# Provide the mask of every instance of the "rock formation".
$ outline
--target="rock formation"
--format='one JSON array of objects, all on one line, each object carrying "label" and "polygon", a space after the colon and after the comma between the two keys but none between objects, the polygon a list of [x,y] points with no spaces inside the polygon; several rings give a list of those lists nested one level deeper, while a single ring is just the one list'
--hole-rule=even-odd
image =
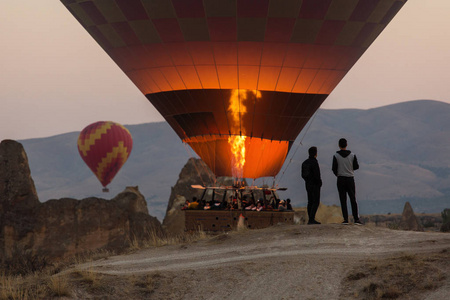
[{"label": "rock formation", "polygon": [[323,224],[341,223],[343,221],[342,212],[342,211],[340,207],[335,205],[329,206],[320,203],[316,215],[316,220],[317,220]]},{"label": "rock formation", "polygon": [[415,215],[413,210],[409,202],[406,202],[403,211],[401,220],[399,224],[399,229],[403,230],[418,231],[424,231],[423,226]]},{"label": "rock formation", "polygon": [[7,257],[19,249],[52,259],[66,257],[85,252],[103,249],[107,249],[119,251],[140,240],[162,234],[161,225],[157,219],[149,215],[145,198],[139,191],[137,187],[128,187],[121,193],[111,200],[95,198],[88,198],[81,200],[65,198],[57,200],[50,200],[44,203],[39,202],[29,168],[26,154],[21,144],[14,141],[7,140],[0,143],[0,257]]},{"label": "rock formation", "polygon": [[190,158],[181,171],[176,185],[172,188],[166,213],[163,223],[164,230],[172,234],[179,234],[184,232],[185,224],[185,220],[184,213],[181,209],[187,199],[190,200],[194,197],[201,198],[202,194],[204,190],[195,189],[190,186],[193,185],[199,185],[210,186],[214,184],[218,186],[222,185],[231,186],[234,180],[230,177],[219,177],[215,183],[215,176],[206,164],[200,159]]},{"label": "rock formation", "polygon": [[13,210],[27,210],[40,204],[33,180],[31,177],[27,155],[22,145],[12,140],[3,140],[0,144],[0,215],[3,215],[5,212]]},{"label": "rock formation", "polygon": [[[23,238],[26,236],[35,221],[34,209],[40,204],[33,181],[31,177],[27,156],[21,144],[11,140],[5,140],[0,143],[0,257],[4,256],[6,249],[11,249],[15,245],[6,236],[11,235],[12,230],[17,237]],[[23,218],[24,215],[28,215],[28,218]]]},{"label": "rock formation", "polygon": [[181,209],[185,203],[186,199],[191,200],[194,196],[200,198],[203,191],[191,187],[191,185],[211,185],[213,182],[214,175],[203,161],[199,159],[190,158],[181,171],[177,182],[174,187],[172,187],[165,217],[163,221],[163,227],[169,232],[173,234],[178,234],[184,232],[185,222],[184,213]]},{"label": "rock formation", "polygon": [[[322,203],[320,203],[316,215],[316,220],[324,224],[340,224],[343,220],[341,208],[339,206],[333,205],[329,206]],[[307,207],[299,207],[295,209],[295,213],[294,222],[297,224],[307,224],[308,220]]]}]

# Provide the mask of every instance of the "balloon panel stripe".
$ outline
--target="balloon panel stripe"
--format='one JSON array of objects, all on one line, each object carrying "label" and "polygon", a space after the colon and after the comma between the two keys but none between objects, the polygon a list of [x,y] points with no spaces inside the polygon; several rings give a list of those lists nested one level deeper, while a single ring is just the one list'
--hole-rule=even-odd
[{"label": "balloon panel stripe", "polygon": [[130,150],[127,152],[131,152],[131,148],[128,144],[126,140],[117,139],[113,139],[111,138],[109,139],[105,139],[100,142],[96,145],[97,146],[92,148],[92,153],[88,154],[90,155],[90,160],[95,164],[99,164],[104,158],[106,154],[112,152],[114,148],[120,147],[120,144],[123,144],[123,146]]},{"label": "balloon panel stripe", "polygon": [[83,137],[78,140],[78,146],[79,150],[83,153],[84,156],[87,156],[87,152],[90,150],[91,146],[95,145],[96,141],[101,139],[103,134],[106,134],[109,129],[111,129],[112,125],[111,123],[101,123],[89,128],[85,131],[83,129],[82,136]]},{"label": "balloon panel stripe", "polygon": [[127,157],[129,153],[126,147],[125,148],[123,142],[119,142],[118,147],[113,147],[111,151],[105,154],[99,163],[96,171],[96,175],[104,186],[110,183],[111,180],[116,174],[125,162]]}]

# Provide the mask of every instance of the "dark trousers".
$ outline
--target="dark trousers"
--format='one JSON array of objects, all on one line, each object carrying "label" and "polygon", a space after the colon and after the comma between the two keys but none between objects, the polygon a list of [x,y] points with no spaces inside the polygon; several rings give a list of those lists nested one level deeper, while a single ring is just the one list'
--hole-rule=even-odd
[{"label": "dark trousers", "polygon": [[348,177],[338,176],[337,181],[337,186],[341,205],[342,213],[344,220],[348,222],[347,198],[347,193],[350,200],[354,222],[359,220],[358,208],[356,200],[355,191],[355,182],[353,177]]},{"label": "dark trousers", "polygon": [[308,214],[309,222],[311,222],[315,220],[315,216],[319,206],[320,202],[320,186],[312,184],[306,184],[307,197],[308,199],[307,210]]}]

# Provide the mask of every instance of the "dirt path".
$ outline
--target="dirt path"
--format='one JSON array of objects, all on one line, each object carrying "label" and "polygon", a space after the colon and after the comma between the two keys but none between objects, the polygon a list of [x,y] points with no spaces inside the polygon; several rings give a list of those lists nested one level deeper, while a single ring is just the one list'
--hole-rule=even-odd
[{"label": "dirt path", "polygon": [[[261,230],[249,230],[218,235],[189,245],[168,246],[143,250],[129,255],[111,257],[107,259],[82,265],[76,268],[88,268],[93,271],[116,276],[135,276],[144,275],[152,277],[155,284],[151,299],[163,299],[167,297],[174,299],[340,299],[343,292],[343,281],[352,269],[371,260],[403,255],[420,254],[426,255],[450,250],[450,234],[421,232],[396,231],[377,227],[329,224],[308,226],[277,226]],[[448,292],[449,277],[443,287],[441,292]]]}]

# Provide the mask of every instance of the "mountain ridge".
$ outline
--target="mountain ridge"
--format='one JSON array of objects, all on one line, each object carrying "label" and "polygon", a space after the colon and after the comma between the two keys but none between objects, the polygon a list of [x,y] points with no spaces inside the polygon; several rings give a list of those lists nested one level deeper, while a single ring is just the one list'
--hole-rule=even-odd
[{"label": "mountain ridge", "polygon": [[[304,206],[306,202],[306,194],[299,170],[302,161],[307,158],[307,149],[313,145],[318,147],[318,158],[324,184],[322,191],[322,202],[329,205],[339,205],[335,183],[335,178],[331,171],[331,161],[333,153],[338,150],[337,142],[340,137],[347,137],[349,144],[349,149],[356,154],[362,168],[356,172],[357,196],[360,203],[361,211],[373,201],[390,200],[392,203],[384,201],[386,210],[390,210],[393,202],[408,199],[412,200],[416,199],[419,206],[413,207],[416,212],[422,202],[425,210],[429,205],[430,199],[438,199],[433,212],[440,212],[443,205],[450,206],[450,155],[450,109],[450,104],[433,100],[416,100],[368,109],[320,109],[300,134],[292,147],[284,165],[275,181],[279,186],[288,187],[287,191],[279,195],[284,198],[291,198],[295,206]],[[112,198],[126,186],[138,186],[146,198],[150,212],[161,220],[164,216],[171,188],[176,182],[180,171],[190,157],[195,156],[194,152],[184,145],[166,122],[125,125],[131,132],[134,142],[130,158],[109,186],[111,192],[107,194],[102,193],[100,184],[79,156],[76,144],[79,132],[70,132],[49,137],[20,140],[28,155],[32,175],[41,201],[66,197],[83,198],[92,196]],[[273,178],[257,179],[258,184],[272,184]]]}]

